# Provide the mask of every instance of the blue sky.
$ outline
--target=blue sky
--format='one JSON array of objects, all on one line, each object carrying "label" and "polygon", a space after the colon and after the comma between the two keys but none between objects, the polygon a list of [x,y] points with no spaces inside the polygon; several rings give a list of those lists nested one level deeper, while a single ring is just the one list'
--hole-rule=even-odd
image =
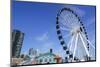
[{"label": "blue sky", "polygon": [[17,29],[25,33],[25,35],[22,48],[21,53],[25,53],[28,52],[29,48],[30,48],[34,47],[32,48],[40,50],[38,51],[42,53],[49,51],[50,48],[52,48],[54,52],[54,53],[59,54],[59,55],[64,57],[65,55],[65,53],[63,51],[62,46],[61,46],[57,37],[56,30],[56,17],[57,13],[61,8],[65,7],[69,7],[73,9],[80,17],[83,22],[83,23],[85,26],[88,33],[89,40],[95,45],[95,7],[93,6],[88,6],[72,5],[55,4],[44,3],[24,2],[16,2],[16,1],[12,3],[12,27],[13,29]]}]

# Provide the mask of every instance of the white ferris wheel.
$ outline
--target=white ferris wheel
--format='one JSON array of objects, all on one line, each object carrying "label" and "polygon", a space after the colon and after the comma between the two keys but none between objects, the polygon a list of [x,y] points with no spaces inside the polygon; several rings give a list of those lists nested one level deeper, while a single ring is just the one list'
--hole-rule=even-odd
[{"label": "white ferris wheel", "polygon": [[64,8],[60,10],[57,15],[56,20],[56,27],[58,38],[60,42],[61,46],[62,45],[64,52],[65,50],[66,56],[65,58],[66,62],[74,62],[85,61],[89,61],[93,60],[90,58],[92,57],[91,54],[89,46],[91,46],[93,50],[94,48],[95,50],[95,46],[93,46],[93,45],[88,38],[88,35],[86,31],[85,27],[82,22],[78,16],[74,11],[69,8]]}]

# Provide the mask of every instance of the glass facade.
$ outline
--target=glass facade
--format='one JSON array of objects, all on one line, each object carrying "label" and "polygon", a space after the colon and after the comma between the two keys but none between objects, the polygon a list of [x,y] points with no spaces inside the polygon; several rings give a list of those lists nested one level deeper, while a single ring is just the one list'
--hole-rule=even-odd
[{"label": "glass facade", "polygon": [[20,55],[22,45],[24,37],[24,33],[22,33],[22,32],[18,30],[14,30],[12,33],[12,57],[18,58]]}]

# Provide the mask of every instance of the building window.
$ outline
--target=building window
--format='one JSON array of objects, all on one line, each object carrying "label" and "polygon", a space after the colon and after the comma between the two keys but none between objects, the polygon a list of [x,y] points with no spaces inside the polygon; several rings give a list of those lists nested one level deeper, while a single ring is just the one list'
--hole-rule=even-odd
[{"label": "building window", "polygon": [[42,59],[40,59],[40,64],[42,61]]},{"label": "building window", "polygon": [[51,59],[49,59],[49,62],[51,62]]},{"label": "building window", "polygon": [[52,60],[55,61],[55,59]]},{"label": "building window", "polygon": [[45,62],[47,62],[47,59],[45,59]]}]

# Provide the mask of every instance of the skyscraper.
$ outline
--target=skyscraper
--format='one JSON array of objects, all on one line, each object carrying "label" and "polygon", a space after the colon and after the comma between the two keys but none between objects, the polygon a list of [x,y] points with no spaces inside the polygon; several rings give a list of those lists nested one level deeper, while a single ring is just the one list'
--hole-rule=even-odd
[{"label": "skyscraper", "polygon": [[32,48],[30,48],[29,51],[29,55],[32,57],[34,57],[38,55],[38,51]]},{"label": "skyscraper", "polygon": [[24,33],[22,33],[22,32],[18,30],[14,30],[12,33],[12,57],[18,58],[20,55],[21,50],[24,37]]}]

